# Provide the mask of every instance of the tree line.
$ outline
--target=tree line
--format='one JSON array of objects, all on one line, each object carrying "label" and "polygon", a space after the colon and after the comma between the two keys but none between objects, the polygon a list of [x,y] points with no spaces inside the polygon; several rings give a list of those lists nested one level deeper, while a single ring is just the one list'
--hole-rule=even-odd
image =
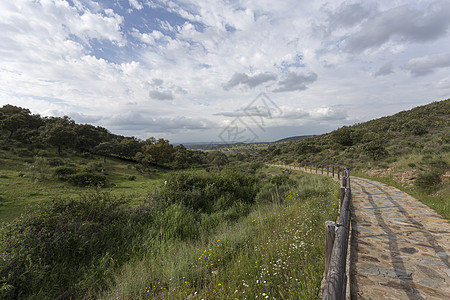
[{"label": "tree line", "polygon": [[41,149],[47,147],[56,147],[58,155],[62,155],[64,151],[74,151],[101,155],[105,157],[114,157],[138,162],[143,170],[157,166],[177,169],[190,167],[194,165],[213,164],[219,167],[227,162],[227,155],[217,151],[208,153],[201,151],[188,150],[183,145],[173,146],[168,140],[161,138],[157,139],[153,137],[143,140],[133,137],[128,137],[111,133],[105,128],[88,124],[78,124],[68,116],[60,117],[42,117],[38,114],[34,114],[28,109],[7,104],[0,108],[0,138],[6,143],[18,142],[27,145],[29,149]]}]

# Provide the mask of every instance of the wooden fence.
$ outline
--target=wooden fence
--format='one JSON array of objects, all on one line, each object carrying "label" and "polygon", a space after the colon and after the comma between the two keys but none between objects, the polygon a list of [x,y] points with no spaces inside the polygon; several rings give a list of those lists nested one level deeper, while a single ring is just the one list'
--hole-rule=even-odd
[{"label": "wooden fence", "polygon": [[339,216],[337,222],[329,221],[325,221],[325,257],[324,284],[321,293],[322,299],[331,300],[345,299],[347,286],[347,267],[348,247],[350,235],[350,221],[351,215],[350,211],[351,203],[351,197],[350,174],[348,170],[340,166],[328,166],[314,167],[311,165],[298,165],[294,164],[294,168],[302,169],[307,172],[332,176],[333,178],[337,178],[341,182],[339,205]]},{"label": "wooden fence", "polygon": [[346,270],[347,262],[348,244],[350,232],[350,216],[351,192],[349,171],[345,169],[342,172],[339,205],[340,212],[337,224],[331,221],[327,221],[325,224],[326,249],[325,258],[325,270],[324,274],[325,280],[325,286],[323,292],[323,299],[331,300],[332,299],[345,299],[346,295],[347,279]]}]

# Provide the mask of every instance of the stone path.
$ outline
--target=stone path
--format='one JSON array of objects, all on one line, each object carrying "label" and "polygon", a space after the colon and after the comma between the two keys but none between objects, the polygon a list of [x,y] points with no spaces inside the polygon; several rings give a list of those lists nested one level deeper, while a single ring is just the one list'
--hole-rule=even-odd
[{"label": "stone path", "polygon": [[[350,299],[450,299],[450,223],[430,208],[411,196],[389,185],[370,180],[352,176],[351,180],[352,198],[352,225],[350,255]],[[316,173],[307,169],[301,168],[303,172]],[[297,167],[278,165],[293,169],[301,169]]]},{"label": "stone path", "polygon": [[351,176],[352,200],[353,204],[352,213],[352,226],[350,282],[352,299],[450,299],[450,223],[428,207],[407,194],[393,187],[378,182]]}]

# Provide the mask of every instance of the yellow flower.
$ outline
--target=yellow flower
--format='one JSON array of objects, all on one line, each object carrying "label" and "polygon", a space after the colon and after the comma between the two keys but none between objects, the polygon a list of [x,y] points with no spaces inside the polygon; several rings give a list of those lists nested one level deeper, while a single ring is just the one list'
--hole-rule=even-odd
[{"label": "yellow flower", "polygon": [[221,286],[221,283],[219,283],[218,286]]}]

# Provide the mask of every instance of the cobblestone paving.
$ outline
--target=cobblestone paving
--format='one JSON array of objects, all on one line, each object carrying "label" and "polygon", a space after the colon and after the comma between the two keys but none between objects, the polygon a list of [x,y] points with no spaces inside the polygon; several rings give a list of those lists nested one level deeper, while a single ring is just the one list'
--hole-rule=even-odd
[{"label": "cobblestone paving", "polygon": [[353,207],[352,212],[351,269],[351,299],[450,299],[450,223],[428,207],[407,194],[393,187],[377,182],[352,176],[351,181]]}]

